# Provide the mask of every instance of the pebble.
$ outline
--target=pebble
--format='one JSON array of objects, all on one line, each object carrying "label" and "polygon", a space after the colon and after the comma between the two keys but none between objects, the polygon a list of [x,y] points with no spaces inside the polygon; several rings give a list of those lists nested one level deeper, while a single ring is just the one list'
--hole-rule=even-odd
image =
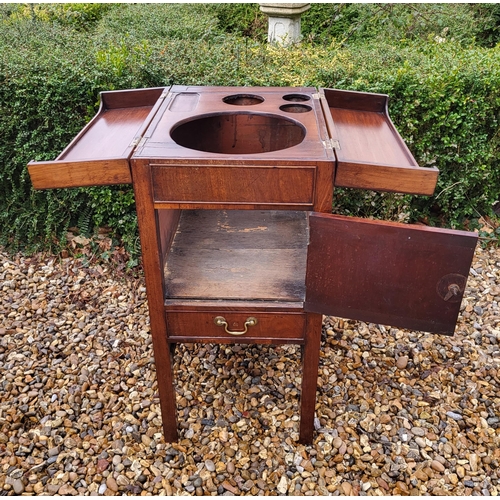
[{"label": "pebble", "polygon": [[78,495],[78,493],[76,489],[70,485],[68,484],[64,484],[58,489],[58,494],[62,496],[71,496]]},{"label": "pebble", "polygon": [[94,495],[307,495],[463,495],[466,487],[470,494],[498,494],[500,452],[498,448],[500,361],[500,249],[477,248],[474,257],[477,276],[470,274],[454,337],[439,336],[330,317],[324,319],[313,444],[305,446],[298,443],[301,369],[300,348],[295,345],[252,345],[178,344],[172,357],[178,395],[179,443],[164,443],[143,276],[116,275],[102,267],[89,267],[80,260],[37,255],[28,257],[0,254],[0,418],[0,490],[7,494]]},{"label": "pebble", "polygon": [[445,471],[445,467],[441,462],[437,460],[433,460],[431,463],[431,468],[438,472],[442,472],[441,473]]},{"label": "pebble", "polygon": [[408,356],[400,356],[397,358],[396,365],[399,369],[404,369],[407,367],[409,359]]},{"label": "pebble", "polygon": [[427,444],[424,438],[418,437],[416,437],[415,440],[416,444],[421,448],[425,448],[427,445]]},{"label": "pebble", "polygon": [[284,474],[280,479],[276,487],[278,492],[282,494],[286,494],[288,490],[288,481],[286,476]]},{"label": "pebble", "polygon": [[459,414],[451,411],[447,411],[449,412],[446,412],[446,415],[451,418],[457,421],[462,420],[464,420],[463,419],[462,415]]},{"label": "pebble", "polygon": [[12,483],[12,487],[16,495],[21,495],[25,490],[25,486],[22,480],[18,479],[14,479]]},{"label": "pebble", "polygon": [[205,461],[205,465],[206,469],[210,472],[214,472],[216,469],[216,467],[213,461],[209,459]]},{"label": "pebble", "polygon": [[119,488],[117,483],[115,479],[111,476],[108,476],[106,480],[106,485],[108,489],[114,492],[117,492]]}]

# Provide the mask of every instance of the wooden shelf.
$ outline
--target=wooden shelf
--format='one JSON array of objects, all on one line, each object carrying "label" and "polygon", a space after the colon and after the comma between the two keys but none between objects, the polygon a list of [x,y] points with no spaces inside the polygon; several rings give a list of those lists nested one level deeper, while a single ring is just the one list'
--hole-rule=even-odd
[{"label": "wooden shelf", "polygon": [[226,211],[210,210],[184,210],[169,253],[165,268],[166,296],[170,303],[175,299],[250,301],[270,301],[303,302],[305,295],[305,276],[308,236],[308,212],[297,211],[259,211],[237,210]]}]

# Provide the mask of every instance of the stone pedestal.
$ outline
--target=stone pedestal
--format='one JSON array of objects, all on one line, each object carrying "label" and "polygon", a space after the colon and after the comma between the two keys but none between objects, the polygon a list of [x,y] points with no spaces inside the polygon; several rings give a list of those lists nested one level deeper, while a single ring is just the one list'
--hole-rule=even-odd
[{"label": "stone pedestal", "polygon": [[310,8],[310,3],[260,3],[260,10],[269,16],[268,39],[268,43],[277,43],[286,46],[300,41],[301,33],[301,14]]}]

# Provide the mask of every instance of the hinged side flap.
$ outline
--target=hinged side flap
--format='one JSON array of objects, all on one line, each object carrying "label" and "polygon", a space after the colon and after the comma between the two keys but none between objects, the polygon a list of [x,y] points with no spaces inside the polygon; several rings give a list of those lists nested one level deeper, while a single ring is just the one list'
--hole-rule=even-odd
[{"label": "hinged side flap", "polygon": [[124,90],[101,92],[101,104],[98,112],[54,161],[37,162],[33,161],[28,164],[28,169],[34,188],[39,189],[90,186],[128,183],[132,182],[130,170],[129,160],[135,148],[139,145],[146,129],[168,93],[168,88],[157,88]]},{"label": "hinged side flap", "polygon": [[439,171],[435,168],[420,168],[405,143],[391,121],[388,112],[388,96],[383,94],[327,89],[320,89],[321,103],[331,138],[341,146],[334,149],[338,163],[335,180],[335,186],[415,194],[433,195]]},{"label": "hinged side flap", "polygon": [[436,333],[453,334],[477,240],[476,233],[378,221],[316,213],[311,213],[310,218],[310,236],[307,265],[305,310],[352,319]]}]

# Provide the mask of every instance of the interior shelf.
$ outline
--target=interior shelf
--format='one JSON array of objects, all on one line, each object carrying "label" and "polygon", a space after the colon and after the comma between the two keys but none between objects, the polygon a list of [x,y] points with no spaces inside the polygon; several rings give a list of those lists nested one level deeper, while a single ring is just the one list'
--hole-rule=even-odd
[{"label": "interior shelf", "polygon": [[303,302],[305,295],[305,277],[308,237],[308,213],[303,211],[195,210],[183,210],[165,267],[166,299],[270,301]]}]

